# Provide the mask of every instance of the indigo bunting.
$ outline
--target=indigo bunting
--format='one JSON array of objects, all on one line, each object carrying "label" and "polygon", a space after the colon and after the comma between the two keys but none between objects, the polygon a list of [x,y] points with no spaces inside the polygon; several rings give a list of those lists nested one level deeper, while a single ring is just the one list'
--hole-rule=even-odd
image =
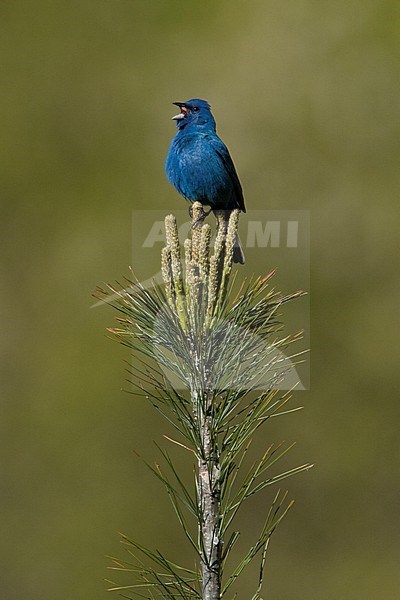
[{"label": "indigo bunting", "polygon": [[[172,141],[166,161],[165,168],[168,180],[185,199],[192,203],[198,201],[203,205],[208,205],[211,209],[203,215],[208,215],[211,210],[225,210],[225,220],[227,220],[231,211],[236,208],[246,213],[242,188],[233,162],[226,146],[216,133],[216,124],[207,101],[199,99],[192,99],[185,102],[174,102],[180,109],[180,113],[171,118],[176,121],[178,131]],[[233,258],[234,262],[244,264],[245,258],[238,238],[235,246]]]}]

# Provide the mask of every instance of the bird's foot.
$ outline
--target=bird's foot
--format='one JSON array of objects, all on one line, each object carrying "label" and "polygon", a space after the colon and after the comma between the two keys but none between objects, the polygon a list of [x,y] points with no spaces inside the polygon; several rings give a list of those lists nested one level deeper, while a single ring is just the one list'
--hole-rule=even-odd
[{"label": "bird's foot", "polygon": [[[196,229],[199,224],[202,224],[205,219],[212,211],[212,209],[211,209],[207,211],[202,210],[202,211],[198,217],[193,221],[192,225],[192,229]],[[189,214],[192,219],[193,219],[193,212],[192,207],[189,207]]]}]

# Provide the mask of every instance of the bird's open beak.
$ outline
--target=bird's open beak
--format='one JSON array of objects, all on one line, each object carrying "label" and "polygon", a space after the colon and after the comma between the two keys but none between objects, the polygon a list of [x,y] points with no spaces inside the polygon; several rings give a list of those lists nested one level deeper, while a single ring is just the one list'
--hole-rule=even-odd
[{"label": "bird's open beak", "polygon": [[186,108],[182,102],[173,102],[173,104],[179,107],[181,111],[180,113],[172,117],[172,120],[177,120],[177,121],[181,120],[185,117],[187,113],[187,109]]}]

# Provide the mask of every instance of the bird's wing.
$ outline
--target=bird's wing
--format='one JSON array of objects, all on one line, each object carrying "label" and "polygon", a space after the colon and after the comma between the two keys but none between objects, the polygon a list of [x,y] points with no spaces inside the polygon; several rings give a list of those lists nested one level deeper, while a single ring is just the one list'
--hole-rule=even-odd
[{"label": "bird's wing", "polygon": [[218,136],[209,136],[209,143],[220,159],[233,184],[236,196],[237,206],[242,212],[246,212],[242,187],[240,182],[233,162],[229,152],[226,146]]}]

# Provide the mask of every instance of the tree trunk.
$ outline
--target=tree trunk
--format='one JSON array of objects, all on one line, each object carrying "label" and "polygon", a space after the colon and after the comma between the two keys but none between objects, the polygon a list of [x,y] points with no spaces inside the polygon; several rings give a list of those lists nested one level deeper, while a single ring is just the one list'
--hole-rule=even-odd
[{"label": "tree trunk", "polygon": [[220,537],[220,498],[219,475],[219,460],[211,434],[211,417],[207,415],[208,409],[205,414],[199,410],[200,423],[203,439],[204,457],[199,459],[198,472],[199,506],[202,517],[199,534],[203,550],[201,558],[202,582],[202,600],[220,600],[221,588],[221,551],[222,545]]}]

